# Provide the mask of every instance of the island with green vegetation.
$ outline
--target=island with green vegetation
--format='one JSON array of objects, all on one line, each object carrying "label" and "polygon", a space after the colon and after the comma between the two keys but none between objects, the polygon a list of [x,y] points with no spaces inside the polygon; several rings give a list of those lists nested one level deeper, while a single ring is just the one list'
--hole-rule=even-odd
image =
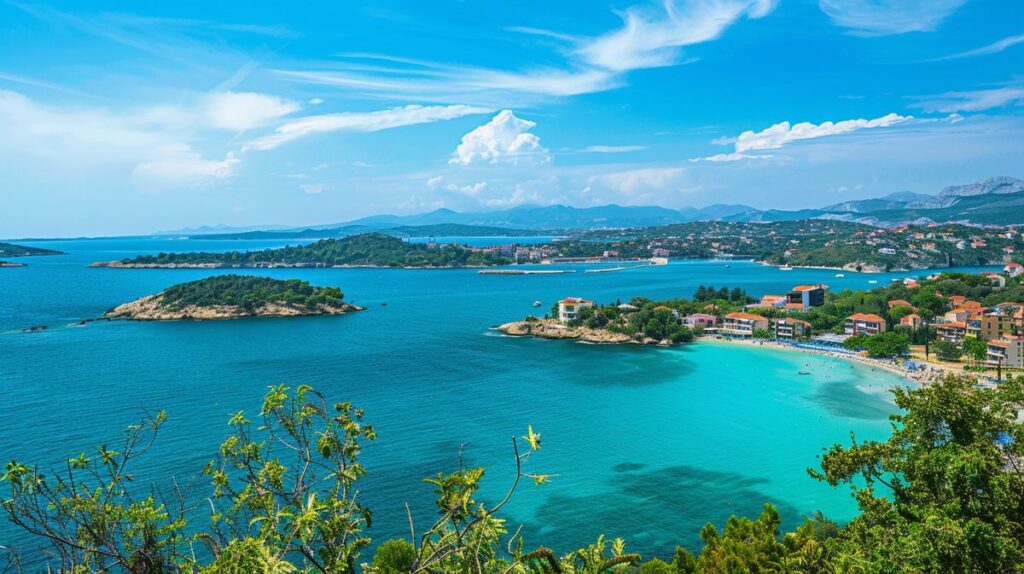
[{"label": "island with green vegetation", "polygon": [[629,551],[628,541],[601,536],[580,548],[551,549],[543,538],[528,536],[510,520],[505,505],[523,488],[541,488],[560,477],[544,471],[541,430],[528,425],[509,447],[515,471],[507,487],[484,496],[485,468],[461,465],[424,479],[434,488],[435,513],[408,515],[410,534],[372,545],[371,512],[364,497],[362,447],[378,437],[352,402],[330,402],[308,385],[271,387],[256,410],[231,414],[221,446],[212,450],[202,472],[209,497],[195,506],[178,491],[156,488],[158,476],[147,477],[140,462],[169,420],[163,410],[130,426],[116,449],[105,445],[66,459],[68,464],[44,473],[38,461],[11,460],[4,468],[2,513],[13,526],[37,538],[59,572],[203,573],[432,574],[450,572],[470,574],[852,574],[856,573],[1017,574],[1024,572],[1024,426],[1018,413],[1024,400],[1024,379],[1011,378],[997,388],[979,388],[970,377],[948,375],[929,385],[894,389],[894,413],[889,437],[828,445],[808,473],[813,480],[850,491],[857,503],[857,515],[842,525],[817,512],[784,530],[780,513],[768,502],[759,516],[732,516],[721,528],[709,522],[701,529],[699,548],[677,547],[672,555],[645,557]]},{"label": "island with green vegetation", "polygon": [[512,262],[511,258],[491,249],[478,249],[461,245],[409,243],[399,238],[379,233],[367,233],[336,239],[323,239],[310,244],[245,252],[234,251],[221,253],[205,252],[177,253],[162,253],[109,262],[93,263],[94,267],[131,268],[297,268],[352,267],[431,268],[482,267],[505,265]]},{"label": "island with green vegetation", "polygon": [[342,292],[337,287],[317,287],[300,280],[281,280],[263,277],[235,275],[221,275],[172,286],[159,293],[117,306],[103,315],[103,319],[123,319],[144,321],[195,320],[222,319],[249,317],[286,317],[320,315],[337,315],[363,309],[344,301]]},{"label": "island with green vegetation", "polygon": [[[61,255],[65,253],[59,251],[41,248],[12,244],[10,243],[0,242],[0,257],[23,257],[36,256]],[[7,262],[0,260],[0,267],[17,267],[24,266],[24,264]]]}]

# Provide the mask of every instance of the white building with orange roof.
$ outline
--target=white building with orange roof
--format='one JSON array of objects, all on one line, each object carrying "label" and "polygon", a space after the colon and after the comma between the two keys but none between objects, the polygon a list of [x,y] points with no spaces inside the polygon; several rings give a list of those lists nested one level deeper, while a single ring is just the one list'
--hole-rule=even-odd
[{"label": "white building with orange roof", "polygon": [[579,313],[582,309],[594,307],[594,301],[577,297],[568,297],[558,302],[558,320],[562,323],[568,323],[576,319]]},{"label": "white building with orange roof", "polygon": [[1008,264],[1004,268],[1004,272],[1008,274],[1011,277],[1016,277],[1024,273],[1024,267],[1019,263],[1013,262]]},{"label": "white building with orange roof", "polygon": [[886,322],[884,318],[874,314],[857,313],[847,317],[844,326],[844,333],[848,335],[855,335],[859,334],[872,335],[878,334],[886,331]]},{"label": "white building with orange roof", "polygon": [[754,314],[742,312],[734,312],[726,315],[723,320],[719,332],[728,335],[744,337],[752,337],[755,330],[767,330],[769,327],[769,320],[762,316]]}]

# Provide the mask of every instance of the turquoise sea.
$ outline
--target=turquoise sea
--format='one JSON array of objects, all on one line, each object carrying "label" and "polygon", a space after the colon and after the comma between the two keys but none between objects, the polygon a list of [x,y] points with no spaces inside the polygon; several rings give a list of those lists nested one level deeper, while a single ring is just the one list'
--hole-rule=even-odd
[{"label": "turquoise sea", "polygon": [[[201,499],[209,490],[198,472],[227,433],[227,416],[241,408],[255,413],[268,384],[311,384],[333,400],[350,400],[365,409],[380,438],[364,450],[368,476],[361,486],[363,501],[374,509],[373,537],[379,541],[409,532],[403,504],[409,502],[421,530],[432,518],[432,495],[422,478],[455,467],[460,444],[467,463],[488,466],[486,495],[502,494],[514,471],[509,437],[524,434],[529,423],[543,435],[544,449],[529,462],[535,471],[556,475],[549,485],[523,484],[507,510],[511,525],[523,524],[527,548],[543,544],[564,553],[605,533],[627,539],[627,548],[648,555],[669,555],[677,543],[697,548],[699,529],[709,520],[720,526],[730,514],[756,515],[765,501],[777,505],[789,525],[816,509],[837,520],[849,519],[855,508],[848,490],[816,483],[805,473],[825,446],[848,440],[851,431],[864,438],[886,436],[893,407],[886,391],[900,381],[890,374],[828,358],[711,343],[669,349],[599,346],[498,336],[490,327],[535,312],[531,302],[541,299],[546,309],[561,296],[576,295],[609,302],[634,296],[689,297],[699,284],[744,287],[751,295],[783,291],[797,283],[826,282],[833,288],[863,288],[919,273],[871,275],[814,270],[784,271],[747,262],[685,262],[624,272],[538,276],[486,276],[471,270],[324,269],[246,271],[250,273],[338,286],[367,312],[337,317],[165,323],[100,322],[74,328],[68,325],[138,297],[221,271],[89,269],[87,263],[161,251],[253,249],[284,243],[127,238],[33,242],[29,244],[67,251],[69,255],[21,259],[30,266],[0,270],[0,456],[50,467],[100,441],[112,441],[143,413],[166,408],[170,418],[156,446],[138,468],[138,481],[196,478],[194,491]],[[33,543],[3,524],[0,544],[32,553]],[[45,323],[47,331],[23,333],[21,328]]]}]

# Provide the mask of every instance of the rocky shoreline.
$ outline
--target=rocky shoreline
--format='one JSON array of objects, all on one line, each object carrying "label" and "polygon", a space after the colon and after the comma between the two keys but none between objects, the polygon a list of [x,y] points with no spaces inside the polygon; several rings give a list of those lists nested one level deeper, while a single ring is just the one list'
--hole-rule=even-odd
[{"label": "rocky shoreline", "polygon": [[527,336],[546,339],[574,340],[582,342],[598,344],[630,344],[663,345],[668,347],[671,343],[650,338],[635,339],[624,333],[618,333],[603,329],[593,329],[586,327],[569,327],[553,319],[532,318],[525,320],[506,323],[496,327],[498,331],[506,335],[523,337]]},{"label": "rocky shoreline", "polygon": [[9,268],[20,267],[25,267],[26,265],[27,264],[4,261],[0,261],[0,268],[9,267]]},{"label": "rocky shoreline", "polygon": [[282,302],[269,303],[248,311],[240,306],[227,305],[209,306],[198,306],[194,305],[177,308],[165,305],[161,294],[144,297],[134,301],[117,306],[103,314],[100,319],[116,319],[140,321],[214,320],[254,317],[290,317],[332,315],[338,315],[364,310],[364,308],[346,303],[339,307],[324,305],[311,309],[305,306],[293,305]]}]

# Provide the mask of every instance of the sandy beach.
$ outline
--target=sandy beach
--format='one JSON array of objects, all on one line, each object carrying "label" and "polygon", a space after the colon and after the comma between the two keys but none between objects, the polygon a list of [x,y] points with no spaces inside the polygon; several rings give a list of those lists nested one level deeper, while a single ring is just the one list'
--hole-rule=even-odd
[{"label": "sandy beach", "polygon": [[937,365],[930,362],[926,363],[922,360],[915,360],[920,364],[928,365],[924,370],[909,370],[904,360],[883,360],[870,358],[863,355],[839,352],[832,352],[815,349],[797,347],[789,344],[768,340],[729,339],[710,336],[703,336],[696,340],[701,343],[706,343],[730,345],[741,345],[785,351],[833,357],[861,364],[876,369],[881,369],[898,375],[908,380],[918,383],[925,383],[947,372],[963,374],[962,369],[956,369],[951,365]]}]

